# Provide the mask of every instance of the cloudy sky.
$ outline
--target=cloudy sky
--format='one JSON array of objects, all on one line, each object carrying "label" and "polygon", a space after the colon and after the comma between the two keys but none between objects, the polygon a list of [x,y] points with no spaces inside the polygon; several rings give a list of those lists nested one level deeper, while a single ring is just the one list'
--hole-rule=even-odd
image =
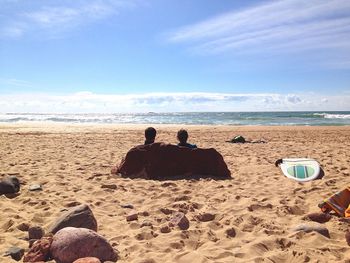
[{"label": "cloudy sky", "polygon": [[227,0],[223,1],[205,0],[78,0],[74,1],[64,0],[0,0],[0,112],[116,112],[219,111],[350,110],[350,0],[285,0],[281,1]]}]

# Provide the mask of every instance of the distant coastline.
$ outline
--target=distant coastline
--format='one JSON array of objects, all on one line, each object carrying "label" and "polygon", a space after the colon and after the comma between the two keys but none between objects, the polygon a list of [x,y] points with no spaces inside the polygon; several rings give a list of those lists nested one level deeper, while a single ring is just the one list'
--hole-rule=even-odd
[{"label": "distant coastline", "polygon": [[53,114],[33,113],[4,113],[0,114],[0,123],[44,122],[55,123],[68,123],[105,124],[171,124],[204,125],[255,125],[262,126],[266,125],[271,126],[289,126],[294,125],[299,126],[341,126],[350,125],[350,111],[333,111],[297,112],[292,112],[183,112],[161,113],[152,112],[144,113],[91,113],[69,114],[57,113]]}]

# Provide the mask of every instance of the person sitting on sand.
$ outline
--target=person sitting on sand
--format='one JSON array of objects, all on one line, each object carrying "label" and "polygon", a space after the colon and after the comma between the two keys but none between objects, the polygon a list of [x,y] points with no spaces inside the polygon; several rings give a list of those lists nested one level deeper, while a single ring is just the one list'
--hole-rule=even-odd
[{"label": "person sitting on sand", "polygon": [[182,129],[180,130],[179,130],[177,134],[177,139],[178,137],[179,142],[178,146],[181,146],[193,149],[198,147],[194,144],[191,144],[187,143],[188,136],[188,132],[186,130]]},{"label": "person sitting on sand", "polygon": [[156,129],[152,127],[148,127],[145,131],[145,139],[146,139],[144,143],[146,145],[154,143],[156,135]]}]

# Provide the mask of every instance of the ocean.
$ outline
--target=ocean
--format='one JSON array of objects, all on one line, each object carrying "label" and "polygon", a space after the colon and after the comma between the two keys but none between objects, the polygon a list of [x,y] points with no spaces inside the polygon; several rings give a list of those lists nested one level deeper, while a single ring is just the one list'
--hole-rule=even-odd
[{"label": "ocean", "polygon": [[126,113],[104,114],[97,113],[79,114],[44,114],[22,113],[6,113],[0,114],[0,122],[5,123],[39,122],[62,123],[112,124],[182,124],[205,125],[280,125],[327,126],[335,125],[337,126],[350,125],[350,111],[334,112],[323,112],[318,112],[198,112],[156,113],[152,112],[146,113]]}]

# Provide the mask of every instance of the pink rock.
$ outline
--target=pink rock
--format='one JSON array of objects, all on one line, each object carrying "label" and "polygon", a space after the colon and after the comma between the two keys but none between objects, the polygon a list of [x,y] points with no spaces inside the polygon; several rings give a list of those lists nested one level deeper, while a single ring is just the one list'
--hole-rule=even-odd
[{"label": "pink rock", "polygon": [[189,227],[189,221],[185,215],[184,213],[180,212],[176,212],[170,220],[169,225],[170,227],[179,226],[180,229],[183,230],[187,230]]},{"label": "pink rock", "polygon": [[50,247],[52,243],[52,237],[44,237],[39,240],[35,241],[27,253],[24,257],[23,262],[30,262],[47,261],[50,256]]},{"label": "pink rock", "polygon": [[81,258],[74,261],[73,263],[101,263],[101,262],[98,258],[94,257],[84,257],[86,258]]},{"label": "pink rock", "polygon": [[117,254],[112,247],[105,238],[96,233],[96,232],[89,229],[83,228],[66,227],[57,232],[54,236],[50,251],[52,256],[57,262],[64,263],[69,263],[73,262],[78,259],[86,257],[94,257],[98,258],[102,262],[110,260],[111,261],[116,261],[118,257]]}]

